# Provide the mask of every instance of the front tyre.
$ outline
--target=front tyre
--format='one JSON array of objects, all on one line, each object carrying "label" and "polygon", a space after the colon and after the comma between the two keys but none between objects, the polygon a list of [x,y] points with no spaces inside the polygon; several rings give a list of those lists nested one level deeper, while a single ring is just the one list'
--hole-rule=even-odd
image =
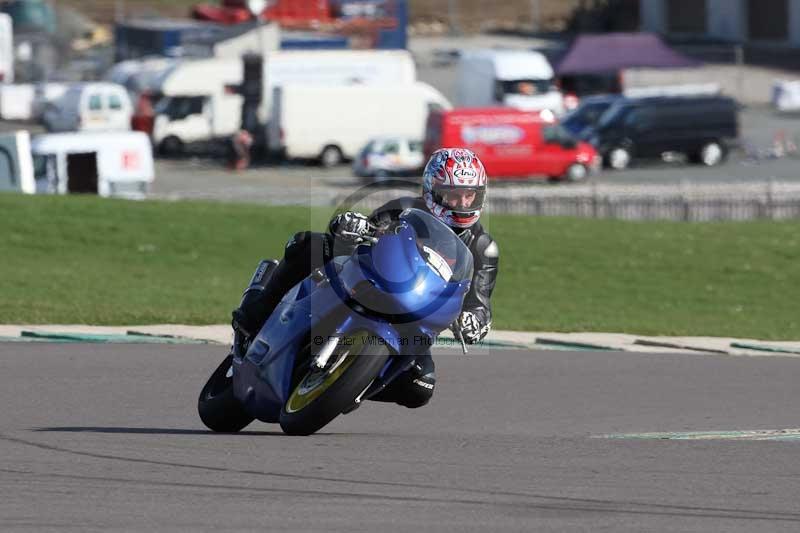
[{"label": "front tyre", "polygon": [[353,406],[356,399],[370,384],[379,373],[389,358],[390,352],[385,344],[371,345],[368,340],[374,338],[363,332],[346,337],[342,340],[353,341],[350,345],[341,342],[329,359],[330,363],[324,370],[314,369],[308,371],[291,393],[280,414],[280,425],[285,433],[291,435],[310,435],[325,426],[346,409]]},{"label": "front tyre", "polygon": [[211,376],[201,391],[198,401],[198,412],[203,423],[212,431],[230,433],[239,431],[251,423],[255,419],[248,414],[233,393],[232,364],[233,354],[226,357]]}]

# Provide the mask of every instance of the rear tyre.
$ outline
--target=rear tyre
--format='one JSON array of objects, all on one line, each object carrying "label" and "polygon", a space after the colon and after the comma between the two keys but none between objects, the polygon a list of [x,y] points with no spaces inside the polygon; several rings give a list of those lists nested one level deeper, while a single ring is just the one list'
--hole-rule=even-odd
[{"label": "rear tyre", "polygon": [[337,146],[329,145],[324,148],[320,154],[319,159],[322,166],[326,168],[331,168],[340,165],[343,161],[343,155],[341,151]]},{"label": "rear tyre", "polygon": [[291,435],[309,435],[317,431],[354,405],[356,399],[370,384],[379,373],[390,356],[390,351],[385,344],[369,345],[369,333],[359,332],[346,337],[352,344],[342,343],[335,349],[329,360],[329,365],[323,370],[312,369],[305,373],[293,390],[282,409],[280,416],[280,425],[285,433]]},{"label": "rear tyre", "polygon": [[585,165],[578,163],[574,163],[568,168],[564,176],[565,180],[572,183],[577,183],[585,181],[588,178],[589,174],[587,167]]},{"label": "rear tyre", "polygon": [[251,423],[255,419],[248,414],[233,393],[232,364],[233,354],[226,357],[211,376],[201,391],[198,401],[198,411],[201,419],[206,426],[213,431],[230,433],[239,431]]}]

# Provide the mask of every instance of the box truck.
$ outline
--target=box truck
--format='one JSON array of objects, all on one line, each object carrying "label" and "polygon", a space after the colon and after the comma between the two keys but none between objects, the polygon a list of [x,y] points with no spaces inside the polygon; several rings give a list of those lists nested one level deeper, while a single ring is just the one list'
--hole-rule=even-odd
[{"label": "box truck", "polygon": [[[172,69],[163,78],[159,92],[163,95],[157,107],[153,136],[154,145],[165,151],[181,151],[187,144],[227,139],[241,127],[242,96],[226,92],[225,85],[236,85],[242,83],[243,67],[241,59],[186,60]],[[311,85],[373,84],[387,85],[410,84],[416,80],[416,69],[410,54],[404,50],[382,51],[316,50],[312,51],[285,51],[271,52],[265,57],[262,87],[262,101],[258,114],[259,123],[265,124],[270,114],[273,87],[288,83]]]},{"label": "box truck", "polygon": [[563,96],[555,84],[553,69],[544,55],[538,52],[525,50],[476,50],[463,53],[458,64],[458,103],[460,107],[474,107],[507,106],[525,110],[547,111],[555,115],[561,115],[564,110]]},{"label": "box truck", "polygon": [[403,86],[367,86],[361,85],[339,86],[309,86],[285,85],[276,88],[269,125],[269,146],[271,151],[290,159],[316,159],[325,167],[335,166],[345,159],[352,159],[374,137],[399,136],[423,138],[427,116],[431,110],[452,108],[450,102],[437,90],[425,83],[417,82]]}]

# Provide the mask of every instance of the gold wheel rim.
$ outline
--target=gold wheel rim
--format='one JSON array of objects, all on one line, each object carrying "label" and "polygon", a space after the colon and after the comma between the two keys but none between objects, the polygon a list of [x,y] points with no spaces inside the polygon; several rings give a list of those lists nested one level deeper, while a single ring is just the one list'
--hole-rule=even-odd
[{"label": "gold wheel rim", "polygon": [[295,413],[307,407],[333,385],[355,361],[362,352],[364,347],[360,334],[347,337],[354,339],[353,345],[347,347],[344,353],[334,352],[333,356],[337,362],[333,370],[317,370],[309,371],[295,388],[284,406],[287,413]]}]

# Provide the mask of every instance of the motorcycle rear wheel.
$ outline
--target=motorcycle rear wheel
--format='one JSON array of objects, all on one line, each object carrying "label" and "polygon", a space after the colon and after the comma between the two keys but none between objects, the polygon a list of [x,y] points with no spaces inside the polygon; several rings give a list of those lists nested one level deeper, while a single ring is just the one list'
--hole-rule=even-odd
[{"label": "motorcycle rear wheel", "polygon": [[375,339],[365,332],[358,332],[342,339],[330,358],[332,364],[323,370],[309,370],[295,387],[281,410],[280,423],[282,430],[288,435],[311,435],[329,423],[346,409],[352,406],[359,395],[366,389],[379,373],[390,356],[389,348],[384,344],[370,344],[368,339]]},{"label": "motorcycle rear wheel", "polygon": [[249,415],[233,393],[233,378],[229,371],[232,367],[233,354],[226,357],[210,377],[201,392],[198,401],[198,412],[203,422],[211,431],[229,433],[238,432],[251,423],[255,418]]}]

